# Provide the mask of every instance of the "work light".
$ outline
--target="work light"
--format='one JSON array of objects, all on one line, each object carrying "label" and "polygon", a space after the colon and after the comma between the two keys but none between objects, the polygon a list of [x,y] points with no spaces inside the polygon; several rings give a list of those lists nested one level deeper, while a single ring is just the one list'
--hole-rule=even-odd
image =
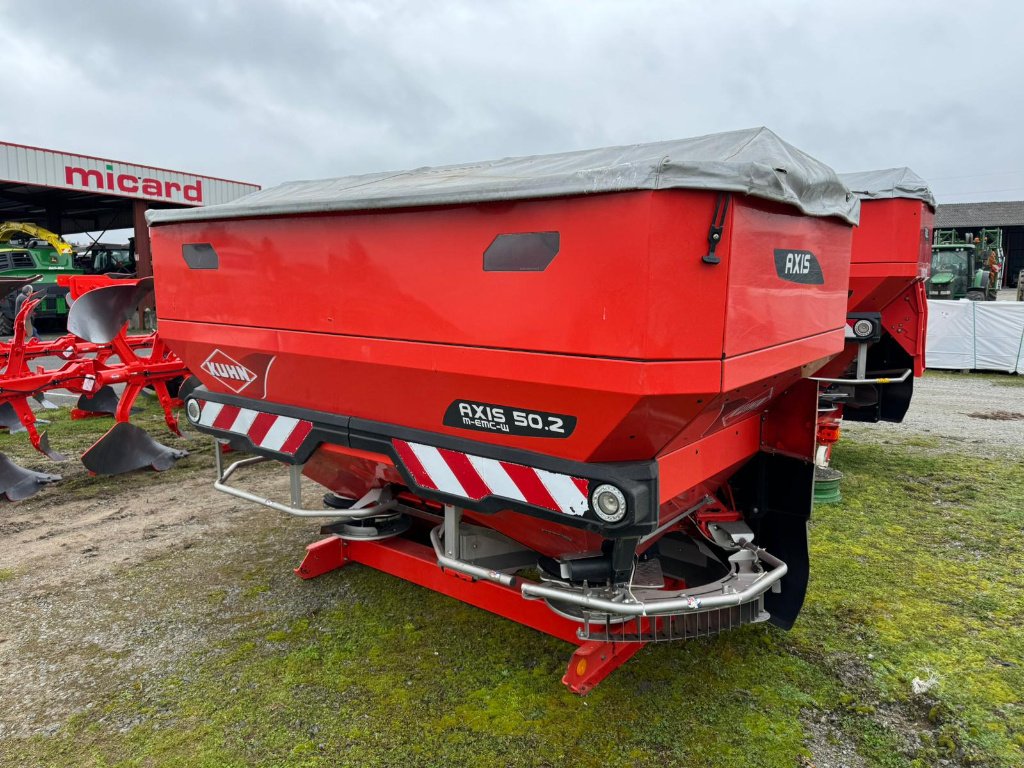
[{"label": "work light", "polygon": [[626,500],[622,492],[616,487],[609,484],[602,484],[595,489],[591,498],[593,508],[598,517],[607,522],[612,523],[617,522],[623,519],[627,510]]},{"label": "work light", "polygon": [[856,337],[861,338],[865,338],[871,336],[874,331],[874,324],[869,320],[865,319],[861,319],[856,321],[853,327],[853,331]]}]

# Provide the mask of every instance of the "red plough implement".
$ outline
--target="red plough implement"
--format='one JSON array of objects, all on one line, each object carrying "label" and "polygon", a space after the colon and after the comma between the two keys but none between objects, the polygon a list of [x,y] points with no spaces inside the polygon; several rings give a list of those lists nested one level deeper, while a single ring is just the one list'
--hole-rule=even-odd
[{"label": "red plough implement", "polygon": [[[199,430],[258,454],[225,466],[218,451],[218,490],[294,516],[326,519],[322,539],[309,547],[297,575],[311,579],[352,562],[362,563],[577,644],[563,681],[574,692],[585,693],[648,642],[679,641],[765,620],[788,629],[801,610],[808,579],[807,521],[811,511],[819,395],[814,376],[845,353],[852,240],[860,203],[831,170],[762,128],[681,141],[284,186],[230,204],[191,210],[150,212],[161,333],[202,382],[185,397],[188,420]],[[271,459],[289,467],[291,498],[271,501],[238,486],[246,467]],[[328,489],[323,508],[303,508],[299,485],[303,474]]]},{"label": "red plough implement", "polygon": [[[81,395],[73,416],[94,414],[114,415],[116,424],[81,457],[88,470],[98,474],[115,474],[149,466],[164,470],[186,453],[160,445],[139,428],[129,423],[132,406],[143,388],[152,386],[163,408],[168,429],[180,435],[172,408],[180,403],[171,397],[167,384],[188,375],[186,368],[155,333],[132,337],[126,336],[127,318],[142,297],[152,290],[152,279],[116,281],[103,277],[72,277],[67,280],[73,302],[69,316],[70,333],[55,340],[44,342],[26,338],[26,325],[39,301],[31,296],[21,308],[10,344],[0,346],[0,357],[6,364],[0,379],[0,413],[6,413],[8,429],[24,428],[35,448],[57,462],[66,458],[52,450],[46,433],[39,433],[28,397],[41,398],[49,391],[62,390]],[[17,467],[5,458],[0,476],[0,492],[12,499],[31,495],[33,476],[40,483],[61,479],[56,475],[40,475]],[[46,357],[57,357],[65,361],[58,369],[31,368],[29,362]],[[112,386],[125,386],[119,400]]]}]

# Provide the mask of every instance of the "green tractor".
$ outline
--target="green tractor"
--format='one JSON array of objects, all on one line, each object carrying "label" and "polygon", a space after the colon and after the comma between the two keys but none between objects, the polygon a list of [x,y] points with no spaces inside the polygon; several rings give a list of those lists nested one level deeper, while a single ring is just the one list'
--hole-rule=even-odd
[{"label": "green tractor", "polygon": [[74,249],[74,265],[88,274],[118,274],[127,276],[136,274],[136,265],[133,241],[126,244],[115,244],[95,242],[87,246],[79,246]]},{"label": "green tractor", "polygon": [[[57,284],[57,276],[61,274],[82,274],[83,270],[75,268],[72,247],[57,235],[34,225],[17,222],[0,222],[0,278],[26,278],[40,274],[41,278],[33,284],[34,290],[44,295],[34,314],[34,320],[61,325],[65,324],[68,312],[67,289]],[[15,318],[16,292],[11,292],[0,301],[0,337],[12,334]]]},{"label": "green tractor", "polygon": [[[996,300],[1003,262],[1002,243],[1002,231],[998,229],[982,229],[978,238],[968,234],[960,238],[954,230],[936,230],[933,243],[930,276],[926,283],[927,299],[956,300],[966,298],[972,300]],[[995,252],[999,270],[994,277],[988,265],[990,255]]]}]

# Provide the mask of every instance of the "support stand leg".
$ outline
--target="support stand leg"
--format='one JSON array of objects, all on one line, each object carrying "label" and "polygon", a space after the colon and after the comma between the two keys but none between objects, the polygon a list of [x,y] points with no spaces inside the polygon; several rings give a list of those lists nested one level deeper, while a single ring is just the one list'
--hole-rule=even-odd
[{"label": "support stand leg", "polygon": [[342,567],[348,563],[344,550],[345,544],[340,537],[332,535],[307,546],[305,556],[299,567],[294,569],[294,573],[303,579],[312,579]]},{"label": "support stand leg", "polygon": [[567,671],[562,681],[571,691],[580,695],[586,695],[600,682],[639,651],[646,644],[642,642],[623,642],[619,643],[590,641],[580,646],[571,657]]}]

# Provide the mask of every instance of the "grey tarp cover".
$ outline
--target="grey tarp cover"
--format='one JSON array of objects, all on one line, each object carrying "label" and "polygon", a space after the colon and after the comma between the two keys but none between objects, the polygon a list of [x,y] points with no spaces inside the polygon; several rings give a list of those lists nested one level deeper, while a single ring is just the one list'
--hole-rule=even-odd
[{"label": "grey tarp cover", "polygon": [[921,200],[935,210],[936,201],[926,182],[912,170],[906,167],[840,174],[840,178],[847,187],[862,199],[880,199],[905,198]]},{"label": "grey tarp cover", "polygon": [[838,216],[855,225],[859,219],[859,199],[850,193],[832,169],[785,142],[765,127],[679,140],[403,171],[288,183],[254,193],[229,203],[201,208],[148,211],[147,219],[151,225],[201,220],[476,203],[628,191],[679,188],[731,191],[792,205],[810,216]]}]

